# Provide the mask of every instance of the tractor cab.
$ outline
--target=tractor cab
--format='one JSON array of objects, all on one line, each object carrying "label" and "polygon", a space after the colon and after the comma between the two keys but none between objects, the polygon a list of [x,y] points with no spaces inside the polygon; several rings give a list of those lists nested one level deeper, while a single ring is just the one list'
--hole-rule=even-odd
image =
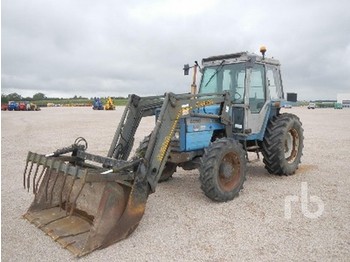
[{"label": "tractor cab", "polygon": [[232,106],[232,113],[234,121],[233,132],[238,133],[248,134],[248,140],[262,140],[264,131],[268,120],[272,115],[276,115],[280,107],[279,101],[283,99],[283,92],[282,83],[280,75],[280,64],[278,60],[264,57],[266,49],[261,48],[262,56],[243,52],[225,55],[208,57],[202,60],[203,67],[199,90],[199,94],[210,93],[218,93],[229,92],[231,96]]}]

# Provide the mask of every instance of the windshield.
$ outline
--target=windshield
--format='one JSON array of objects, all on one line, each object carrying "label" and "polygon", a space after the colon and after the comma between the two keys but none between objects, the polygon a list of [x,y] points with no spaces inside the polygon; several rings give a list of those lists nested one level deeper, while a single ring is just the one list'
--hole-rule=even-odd
[{"label": "windshield", "polygon": [[229,91],[234,98],[235,102],[243,103],[244,93],[244,88],[245,78],[246,74],[245,65],[241,63],[222,65],[208,67],[204,68],[200,86],[199,93],[215,93],[220,92]]}]

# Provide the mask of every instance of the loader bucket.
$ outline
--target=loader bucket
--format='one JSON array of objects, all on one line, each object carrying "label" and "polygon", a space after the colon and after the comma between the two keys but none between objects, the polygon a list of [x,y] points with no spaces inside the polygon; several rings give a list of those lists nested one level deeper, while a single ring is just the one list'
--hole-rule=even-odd
[{"label": "loader bucket", "polygon": [[121,168],[119,172],[102,173],[101,169],[81,165],[77,162],[72,161],[71,157],[49,157],[29,152],[24,177],[24,188],[33,188],[35,197],[28,211],[22,216],[43,231],[55,241],[78,257],[84,256],[97,249],[103,248],[125,238],[134,231],[143,215],[150,188],[145,178],[145,169],[143,163],[138,164],[137,169]]}]

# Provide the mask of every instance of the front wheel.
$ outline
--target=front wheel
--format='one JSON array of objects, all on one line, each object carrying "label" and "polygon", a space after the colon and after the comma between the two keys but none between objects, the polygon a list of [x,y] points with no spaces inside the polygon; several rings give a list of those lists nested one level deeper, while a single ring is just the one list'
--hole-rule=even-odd
[{"label": "front wheel", "polygon": [[202,159],[202,164],[200,168],[200,176],[201,188],[207,197],[215,201],[224,202],[231,200],[236,196],[237,196],[242,187],[245,180],[246,170],[246,164],[245,153],[241,144],[233,139],[223,138],[215,141],[206,149]]},{"label": "front wheel", "polygon": [[[173,175],[176,171],[177,167],[177,164],[169,162],[166,162],[162,173],[158,181],[159,183],[162,182],[169,180]],[[135,157],[139,158],[143,158],[145,156],[146,150],[147,150],[151,135],[147,135],[149,136],[144,137],[139,146],[136,150],[135,155]]]},{"label": "front wheel", "polygon": [[271,120],[266,130],[264,140],[262,144],[262,153],[264,157],[263,161],[268,172],[272,174],[283,175],[291,175],[295,173],[301,160],[304,138],[302,125],[298,117],[293,114],[289,114],[285,113],[275,117]]}]

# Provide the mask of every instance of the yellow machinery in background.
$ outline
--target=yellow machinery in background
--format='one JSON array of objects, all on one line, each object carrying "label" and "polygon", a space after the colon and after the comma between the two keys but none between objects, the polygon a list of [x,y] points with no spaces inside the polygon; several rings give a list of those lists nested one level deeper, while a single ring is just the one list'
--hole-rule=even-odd
[{"label": "yellow machinery in background", "polygon": [[104,106],[104,109],[107,110],[115,110],[115,106],[112,99],[109,97],[108,97]]}]

